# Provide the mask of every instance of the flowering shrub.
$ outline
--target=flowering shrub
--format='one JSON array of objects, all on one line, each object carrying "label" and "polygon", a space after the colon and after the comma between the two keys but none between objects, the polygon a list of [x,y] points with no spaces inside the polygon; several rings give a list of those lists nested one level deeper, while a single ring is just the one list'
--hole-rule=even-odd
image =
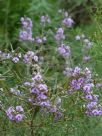
[{"label": "flowering shrub", "polygon": [[[75,111],[75,116],[79,118],[81,112],[81,116],[87,118],[94,116],[102,116],[102,108],[101,104],[99,100],[99,95],[95,92],[102,87],[101,79],[99,79],[93,71],[92,66],[86,67],[91,60],[91,56],[89,54],[90,50],[94,47],[94,42],[93,42],[83,34],[78,34],[74,37],[70,32],[76,22],[70,17],[68,13],[62,10],[57,13],[60,17],[58,25],[54,29],[51,18],[47,15],[42,15],[39,19],[39,23],[40,33],[39,30],[34,35],[33,28],[34,27],[32,20],[28,17],[21,17],[21,27],[19,31],[18,41],[21,46],[14,49],[11,44],[11,49],[3,50],[0,51],[0,62],[2,67],[1,80],[1,96],[0,107],[3,115],[9,123],[10,122],[16,126],[21,124],[27,128],[31,128],[28,131],[29,135],[42,135],[42,131],[49,126],[59,126],[59,121],[68,129],[67,122],[72,120],[72,114],[74,113],[70,114],[70,110]],[[76,51],[72,46],[74,40],[78,44],[82,44],[82,49],[80,54],[82,54],[81,59],[77,65],[73,58],[74,54],[72,50]],[[64,135],[68,135],[68,130],[62,133]],[[37,131],[42,127],[41,133]],[[73,41],[70,41],[72,37]],[[70,108],[74,107],[75,109]]]}]

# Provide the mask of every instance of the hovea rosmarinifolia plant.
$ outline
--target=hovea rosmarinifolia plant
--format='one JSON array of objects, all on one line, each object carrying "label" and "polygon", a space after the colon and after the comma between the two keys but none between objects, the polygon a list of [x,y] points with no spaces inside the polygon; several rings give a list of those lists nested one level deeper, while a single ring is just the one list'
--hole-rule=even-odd
[{"label": "hovea rosmarinifolia plant", "polygon": [[[67,12],[64,12],[60,27],[56,29],[56,31],[54,35],[54,40],[57,46],[56,45],[57,51],[56,53],[63,57],[65,61],[65,68],[62,72],[67,78],[68,79],[64,82],[67,82],[67,87],[62,86],[63,90],[67,90],[62,93],[61,93],[59,98],[55,93],[54,99],[52,96],[54,95],[52,91],[51,91],[53,87],[52,88],[47,85],[45,80],[44,79],[42,67],[40,62],[40,58],[39,54],[36,53],[40,51],[34,50],[36,51],[29,50],[25,52],[17,52],[13,50],[10,52],[4,52],[0,51],[0,60],[5,63],[9,60],[10,63],[13,63],[13,65],[22,64],[24,68],[23,68],[25,72],[25,77],[21,77],[24,79],[20,79],[20,84],[16,82],[16,85],[9,88],[8,93],[18,99],[17,105],[9,104],[8,108],[7,106],[2,105],[1,109],[3,110],[5,114],[11,122],[18,123],[23,122],[29,126],[31,130],[31,135],[33,136],[34,134],[34,125],[35,127],[34,120],[38,113],[43,114],[52,114],[53,118],[51,118],[58,121],[62,116],[63,119],[63,115],[64,107],[61,107],[62,98],[67,95],[67,97],[76,93],[79,93],[79,97],[84,101],[83,110],[84,110],[86,115],[89,116],[97,116],[102,115],[102,107],[99,103],[99,95],[93,93],[96,88],[101,88],[102,84],[100,83],[95,84],[93,81],[94,81],[94,77],[89,69],[90,68],[82,68],[78,66],[74,67],[72,64],[71,54],[71,47],[66,43],[67,39],[66,35],[66,29],[71,29],[75,22],[73,20],[68,14]],[[21,43],[24,42],[38,44],[38,45],[46,42],[46,36],[41,35],[34,38],[32,30],[33,24],[31,19],[27,17],[21,17],[21,21],[22,27],[19,33],[19,40]],[[83,44],[84,44],[83,51],[85,54],[83,57],[84,62],[89,60],[89,56],[84,56],[87,55],[87,51],[91,48],[92,44],[89,39],[86,39],[84,35],[77,35],[75,40],[82,40]],[[51,22],[50,18],[46,15],[47,16],[41,16],[40,21],[40,26],[45,27],[47,23],[50,24]],[[7,88],[3,88],[4,92],[3,92],[5,95],[5,89]],[[45,35],[47,30],[45,28]],[[15,78],[19,78],[16,75]]]},{"label": "hovea rosmarinifolia plant", "polygon": [[[22,82],[22,84],[16,84],[16,87],[9,88],[9,92],[7,93],[14,95],[15,98],[15,95],[18,99],[19,101],[21,98],[21,104],[19,105],[14,106],[11,104],[7,109],[3,109],[5,112],[10,121],[17,123],[18,122],[26,122],[26,120],[27,120],[32,123],[29,124],[31,128],[31,135],[33,135],[34,124],[33,123],[36,116],[39,111],[42,114],[47,114],[52,113],[52,114],[57,121],[62,115],[61,111],[58,105],[54,103],[53,102],[49,94],[49,89],[45,82],[44,81],[43,77],[41,74],[41,69],[39,65],[39,58],[33,51],[29,51],[19,56],[19,54],[16,54],[16,56],[14,56],[14,52],[9,54],[9,53],[0,52],[0,57],[2,60],[3,61],[9,60],[14,63],[14,65],[21,62],[24,66],[25,64],[26,74],[26,78],[25,82]],[[30,114],[32,118],[28,118],[28,115]],[[17,88],[22,88],[21,90]],[[23,105],[22,102],[22,101],[24,101]],[[27,109],[27,111],[24,110]]]},{"label": "hovea rosmarinifolia plant", "polygon": [[[94,94],[93,90],[95,90],[95,89],[98,85],[98,84],[94,84],[94,80],[92,74],[92,72],[87,67],[85,68],[84,69],[77,66],[74,68],[72,68],[71,63],[71,51],[69,46],[64,44],[64,41],[63,41],[66,37],[64,33],[64,32],[65,27],[70,27],[69,28],[73,26],[74,22],[71,18],[68,17],[68,13],[66,12],[63,14],[65,15],[65,19],[62,22],[62,27],[63,27],[63,24],[66,26],[63,28],[60,28],[58,29],[55,38],[59,46],[58,47],[58,52],[65,60],[66,66],[67,66],[63,72],[65,76],[67,76],[69,78],[67,88],[67,93],[72,95],[73,93],[78,92],[79,92],[82,98],[85,102],[85,105],[83,105],[85,109],[85,114],[89,116],[97,116],[102,115],[102,106],[98,103],[99,95],[95,94]],[[83,62],[85,62],[89,61],[91,57],[89,56],[88,55],[89,51],[92,47],[93,43],[88,39],[86,38],[84,34],[80,35],[82,36],[78,35],[74,38],[77,40],[81,40],[81,41],[83,45],[82,51],[83,55]],[[99,84],[99,85],[101,88],[101,84]],[[60,43],[58,43],[59,42],[60,40]],[[81,95],[82,94],[84,95]]]}]

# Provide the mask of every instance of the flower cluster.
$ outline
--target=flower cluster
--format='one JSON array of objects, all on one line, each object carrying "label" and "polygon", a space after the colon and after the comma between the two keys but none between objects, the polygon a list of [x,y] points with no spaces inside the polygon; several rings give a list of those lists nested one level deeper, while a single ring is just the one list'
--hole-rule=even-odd
[{"label": "flower cluster", "polygon": [[75,69],[70,69],[70,73],[71,71],[70,76],[71,80],[69,84],[69,90],[73,92],[76,91],[82,90],[83,92],[83,89],[84,85],[89,84],[87,85],[91,84],[89,85],[93,84],[91,82],[91,71],[87,68],[83,70],[79,67],[75,67]]},{"label": "flower cluster", "polygon": [[[58,46],[57,50],[59,54],[63,57],[64,57],[65,61],[65,66],[66,64],[65,68],[66,67],[64,71],[63,72],[64,75],[70,75],[70,73],[71,67],[70,69],[71,65],[71,53],[70,46],[63,44],[62,44]],[[69,71],[69,72],[68,73],[68,71]]]},{"label": "flower cluster", "polygon": [[[28,112],[33,115],[33,108],[35,113],[38,112],[48,113],[52,113],[54,114],[56,119],[57,119],[62,116],[62,113],[60,112],[61,108],[61,102],[62,102],[60,97],[58,97],[59,94],[50,95],[49,89],[47,85],[44,81],[43,77],[41,74],[41,69],[39,65],[40,64],[42,64],[38,61],[41,59],[37,56],[38,50],[37,53],[36,53],[32,51],[27,51],[25,54],[17,53],[14,50],[10,53],[4,53],[0,50],[0,58],[1,60],[10,59],[12,62],[17,63],[20,61],[27,66],[23,69],[28,73],[24,73],[25,75],[26,80],[21,80],[20,85],[16,85],[16,87],[14,88],[10,88],[10,94],[15,95],[16,95],[17,98],[21,98],[25,103],[26,101],[28,105],[26,115]],[[57,43],[57,50],[60,55],[64,58],[67,66],[63,72],[69,79],[68,85],[67,90],[68,88],[67,94],[72,94],[78,92],[84,101],[85,103],[85,113],[89,116],[97,116],[102,115],[102,108],[98,101],[99,101],[99,96],[93,93],[93,91],[95,87],[100,88],[102,88],[102,84],[98,84],[94,85],[92,77],[91,72],[88,68],[82,69],[80,67],[76,67],[72,70],[70,63],[71,65],[70,57],[71,59],[71,51],[69,46],[65,44],[65,39],[67,36],[67,34],[65,38],[65,26],[69,28],[73,26],[74,22],[72,18],[70,17],[69,16],[67,12],[64,13],[64,18],[61,22],[61,26],[58,28],[56,33],[54,37]],[[35,44],[39,44],[39,45],[46,42],[46,36],[50,36],[45,33],[45,32],[40,36],[35,36],[35,39],[33,38],[32,33],[32,29],[33,25],[31,19],[27,17],[22,17],[21,20],[22,25],[22,29],[19,34],[19,37],[20,41],[31,41],[31,42],[35,41]],[[15,108],[11,106],[6,110],[6,114],[8,118],[12,121],[16,122],[20,122],[24,120],[25,116],[24,114],[24,110],[22,106],[16,106]],[[87,56],[89,50],[92,46],[92,42],[83,35],[78,35],[74,38],[78,41],[82,41],[83,45],[84,45],[83,50],[83,59],[85,62],[89,60],[90,60],[90,56]],[[50,18],[47,16],[41,16],[41,18],[40,22],[42,26],[42,27],[46,25],[46,23],[50,23]],[[22,87],[22,92],[18,89]],[[59,83],[57,86],[60,87]],[[35,47],[39,48],[38,46]],[[41,50],[42,52],[42,47]]]},{"label": "flower cluster", "polygon": [[11,59],[12,57],[13,56],[9,53],[7,53],[0,51],[0,59],[1,61],[7,59]]},{"label": "flower cluster", "polygon": [[68,13],[66,12],[64,13],[65,17],[62,22],[62,25],[63,23],[66,27],[70,27],[69,28],[73,26],[74,22],[72,18],[68,16]]},{"label": "flower cluster", "polygon": [[6,113],[8,117],[11,121],[19,122],[23,121],[24,117],[25,117],[24,114],[24,110],[22,106],[16,106],[16,108],[12,107],[9,107],[6,111]]},{"label": "flower cluster", "polygon": [[47,110],[49,112],[55,113],[55,115],[56,117],[60,115],[61,115],[61,114],[57,105],[54,104],[53,106],[53,104],[48,96],[48,94],[49,94],[47,85],[45,83],[41,74],[41,69],[38,64],[34,64],[33,66],[33,61],[36,62],[39,60],[37,58],[37,61],[35,61],[35,53],[31,51],[28,51],[24,56],[24,60],[25,64],[30,64],[35,70],[30,73],[32,73],[31,75],[31,79],[30,77],[29,81],[24,82],[24,84],[23,84],[27,89],[28,91],[29,89],[29,94],[28,98],[29,97],[28,101],[32,106],[32,107],[36,108],[34,107],[39,107],[39,110],[44,111],[42,110]]},{"label": "flower cluster", "polygon": [[24,63],[27,64],[32,64],[34,62],[38,62],[38,56],[32,51],[28,51],[28,52],[24,54],[23,59]]},{"label": "flower cluster", "polygon": [[56,118],[59,118],[59,116],[62,117],[59,115],[62,115],[60,111],[59,106],[56,104],[53,105],[53,104],[48,96],[49,92],[48,94],[48,88],[46,84],[44,82],[41,74],[39,73],[35,73],[37,74],[34,74],[31,81],[30,82],[28,81],[23,84],[28,88],[30,95],[28,101],[33,107],[37,107],[41,108],[38,110],[42,111],[46,111],[52,113],[54,113]]},{"label": "flower cluster", "polygon": [[22,57],[21,53],[13,53],[12,57],[12,61],[15,63],[19,62]]},{"label": "flower cluster", "polygon": [[98,116],[102,115],[102,107],[99,103],[98,105],[98,101],[99,95],[97,95],[93,94],[91,89],[90,88],[90,93],[87,93],[85,97],[86,102],[87,100],[86,109],[86,114],[89,116]]},{"label": "flower cluster", "polygon": [[27,17],[22,17],[21,20],[22,26],[22,30],[20,30],[19,37],[20,41],[34,41],[34,38],[32,36],[32,27],[33,25],[31,19]]},{"label": "flower cluster", "polygon": [[70,47],[66,45],[62,44],[58,47],[58,51],[61,56],[65,57],[65,58],[70,56],[71,54]]},{"label": "flower cluster", "polygon": [[58,28],[57,32],[56,33],[55,38],[57,42],[61,42],[64,38],[65,40],[64,29],[62,28]]},{"label": "flower cluster", "polygon": [[100,105],[99,107],[98,101],[98,97],[100,96],[93,94],[94,83],[92,82],[93,80],[92,81],[91,71],[87,68],[86,67],[83,71],[81,68],[77,67],[76,66],[74,70],[73,68],[70,72],[71,72],[70,77],[69,85],[68,89],[69,89],[68,93],[71,94],[77,91],[82,92],[84,96],[84,100],[86,101],[86,111],[85,113],[90,116],[102,115],[102,109]]},{"label": "flower cluster", "polygon": [[47,98],[48,89],[46,84],[45,83],[41,83],[42,81],[42,75],[41,77],[40,73],[35,74],[32,78],[32,82],[30,82],[30,88],[29,89],[31,96],[29,99],[29,103],[30,101],[33,105],[40,106],[50,106],[50,103]]},{"label": "flower cluster", "polygon": [[34,60],[34,62],[38,62],[38,57],[33,51],[29,51],[23,55],[21,53],[17,53],[13,51],[13,52],[10,53],[0,52],[0,58],[2,61],[5,60],[9,59],[10,60],[15,63],[19,62],[22,57],[24,62],[26,64],[31,64]]},{"label": "flower cluster", "polygon": [[8,53],[0,51],[0,58],[2,61],[5,60],[10,60],[15,63],[19,62],[20,58],[22,57],[21,53],[17,53],[13,51],[10,53]]}]

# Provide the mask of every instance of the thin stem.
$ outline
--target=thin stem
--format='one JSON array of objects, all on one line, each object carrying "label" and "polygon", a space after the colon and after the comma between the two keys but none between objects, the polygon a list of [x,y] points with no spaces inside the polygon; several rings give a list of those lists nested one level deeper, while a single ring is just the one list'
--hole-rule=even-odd
[{"label": "thin stem", "polygon": [[9,39],[8,36],[8,17],[10,6],[10,0],[8,0],[6,3],[6,8],[5,21],[5,39],[7,46],[8,44]]},{"label": "thin stem", "polygon": [[33,121],[35,113],[35,110],[32,115],[31,125],[30,126],[31,132],[31,136],[34,136],[33,125],[34,127]]},{"label": "thin stem", "polygon": [[34,107],[31,111],[32,118],[31,121],[30,128],[31,132],[31,136],[36,136],[36,134],[34,132],[34,117],[35,119],[37,112],[38,114],[39,108],[37,106],[34,111]]}]

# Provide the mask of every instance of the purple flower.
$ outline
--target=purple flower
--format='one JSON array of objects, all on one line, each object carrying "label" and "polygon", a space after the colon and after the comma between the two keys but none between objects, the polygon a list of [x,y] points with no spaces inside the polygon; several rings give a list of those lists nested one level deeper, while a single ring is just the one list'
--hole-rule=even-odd
[{"label": "purple flower", "polygon": [[98,109],[99,115],[99,116],[102,115],[102,109]]},{"label": "purple flower", "polygon": [[16,111],[20,112],[24,112],[24,111],[22,106],[16,106]]},{"label": "purple flower", "polygon": [[20,122],[24,119],[24,115],[22,114],[17,114],[15,117],[15,121]]},{"label": "purple flower", "polygon": [[70,17],[66,18],[61,22],[66,26],[69,27],[73,27],[71,26],[75,23],[74,22]]},{"label": "purple flower", "polygon": [[43,101],[45,102],[41,102],[40,105],[40,106],[49,107],[51,106],[49,101]]},{"label": "purple flower", "polygon": [[32,38],[32,33],[27,33],[29,32],[22,30],[24,31],[20,31],[19,37],[21,41],[34,41],[34,38]]},{"label": "purple flower", "polygon": [[31,28],[33,26],[32,21],[30,18],[27,17],[23,18],[25,17],[21,17],[21,22],[24,28],[25,26],[25,28],[30,27]]},{"label": "purple flower", "polygon": [[15,111],[14,107],[9,107],[7,111],[6,109],[6,113],[9,119],[13,121],[17,121],[18,122],[23,120],[24,116],[23,114],[19,114],[20,112],[24,112],[23,108],[21,107],[23,106],[16,106],[16,110]]},{"label": "purple flower", "polygon": [[90,93],[92,90],[93,84],[87,84],[83,87],[83,91],[86,93]]},{"label": "purple flower", "polygon": [[9,107],[6,111],[7,116],[11,115],[14,111],[15,113],[14,107]]},{"label": "purple flower", "polygon": [[58,51],[62,56],[62,54],[66,53],[66,52],[65,48],[61,47],[60,48],[59,46]]},{"label": "purple flower", "polygon": [[39,89],[35,88],[31,88],[30,93],[37,94],[41,93],[40,92]]},{"label": "purple flower", "polygon": [[52,107],[50,110],[50,112],[55,113],[56,113],[58,109],[57,108],[56,106]]},{"label": "purple flower", "polygon": [[84,62],[86,62],[90,60],[92,58],[89,56],[84,56],[83,59]]},{"label": "purple flower", "polygon": [[34,41],[34,38],[32,38],[32,25],[33,27],[31,19],[27,17],[23,18],[22,16],[21,20],[22,26],[22,30],[20,30],[19,37],[20,41]]},{"label": "purple flower", "polygon": [[36,37],[35,41],[36,39],[36,43],[40,44],[44,42],[43,41],[42,38],[38,37]]},{"label": "purple flower", "polygon": [[82,77],[78,79],[78,83],[81,85],[83,85],[83,84],[85,80],[86,79]]},{"label": "purple flower", "polygon": [[62,45],[58,47],[58,50],[59,54],[63,56],[64,57],[69,57],[71,54],[70,47],[63,44]]},{"label": "purple flower", "polygon": [[55,34],[55,38],[58,42],[64,39],[65,39],[64,32],[63,28],[59,28],[57,31],[56,36]]},{"label": "purple flower", "polygon": [[76,76],[80,74],[81,72],[81,67],[80,69],[77,65],[77,68],[76,66],[73,72],[73,76]]},{"label": "purple flower", "polygon": [[46,84],[39,84],[38,86],[39,90],[43,91],[48,92],[48,89]]},{"label": "purple flower", "polygon": [[92,109],[92,114],[95,116],[99,116],[100,114],[99,110],[98,109],[94,109],[93,111]]},{"label": "purple flower", "polygon": [[19,58],[17,57],[15,57],[11,60],[15,63],[19,62]]},{"label": "purple flower", "polygon": [[28,38],[29,37],[31,36],[26,32],[28,31],[20,31],[20,33],[19,37],[21,40],[26,41]]},{"label": "purple flower", "polygon": [[6,113],[9,119],[13,121],[14,121],[14,115],[13,114],[15,111],[13,107],[9,107],[7,111],[6,109]]},{"label": "purple flower", "polygon": [[76,66],[74,70],[71,71],[73,72],[69,79],[70,82],[69,83],[68,89],[69,89],[68,93],[71,94],[75,91],[77,90],[78,91],[82,90],[82,91],[84,95],[84,97],[86,101],[87,102],[85,106],[86,110],[85,112],[87,115],[88,116],[97,116],[102,115],[102,111],[101,107],[98,103],[98,101],[99,95],[93,94],[93,90],[92,90],[94,86],[93,82],[91,81],[93,81],[91,75],[91,71],[87,68],[86,67],[83,71],[81,68],[77,67]]},{"label": "purple flower", "polygon": [[81,87],[77,80],[72,80],[70,84],[73,89],[75,90],[79,90]]},{"label": "purple flower", "polygon": [[33,51],[29,51],[24,55],[23,60],[25,64],[31,64],[32,62],[33,61],[37,62],[38,60],[38,56],[36,56],[36,55]]},{"label": "purple flower", "polygon": [[93,96],[91,95],[86,95],[85,98],[87,100],[93,100]]},{"label": "purple flower", "polygon": [[43,100],[47,99],[47,96],[42,93],[38,95],[37,99],[39,100]]},{"label": "purple flower", "polygon": [[63,35],[64,33],[64,32],[63,28],[58,28],[57,33],[58,34],[59,34]]},{"label": "purple flower", "polygon": [[95,108],[97,106],[97,102],[91,102],[87,104],[87,108],[90,109]]},{"label": "purple flower", "polygon": [[42,77],[40,73],[39,73],[33,77],[32,80],[41,81],[42,79]]}]

